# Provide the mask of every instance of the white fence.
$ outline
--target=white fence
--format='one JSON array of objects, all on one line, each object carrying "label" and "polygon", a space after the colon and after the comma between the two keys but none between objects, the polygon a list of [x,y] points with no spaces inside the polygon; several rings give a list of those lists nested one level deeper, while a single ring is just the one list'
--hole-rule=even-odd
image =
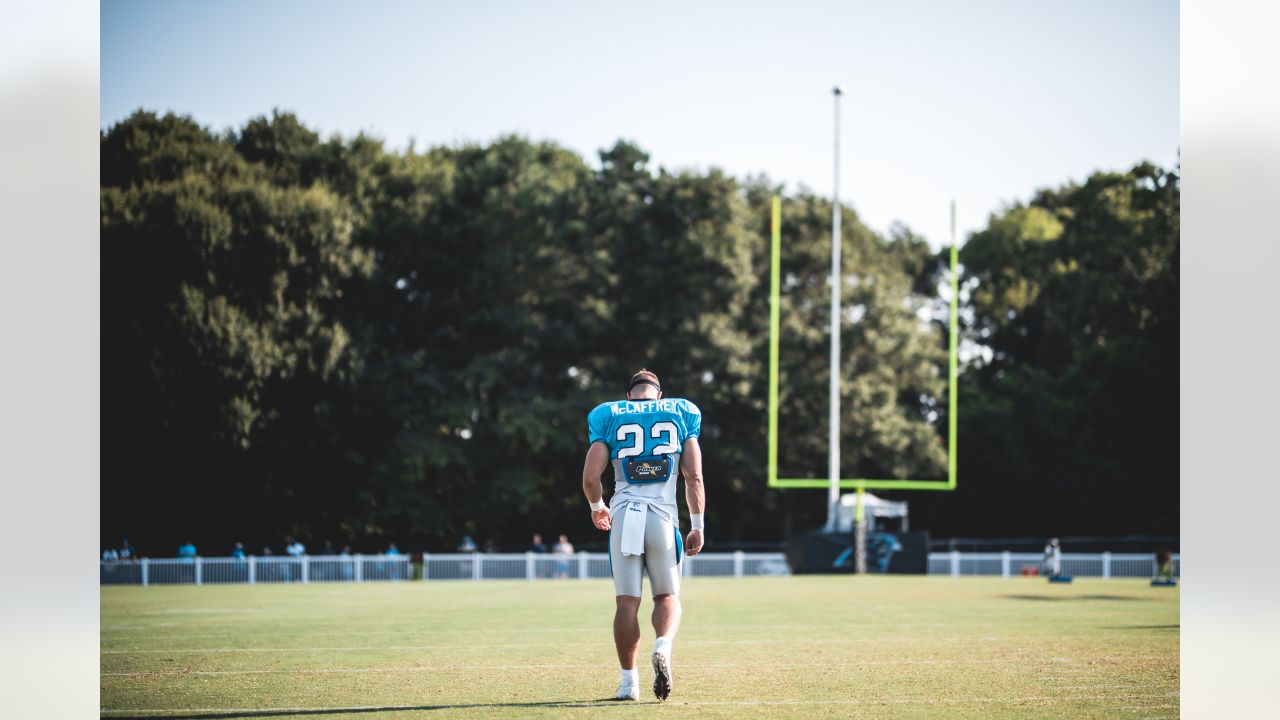
[{"label": "white fence", "polygon": [[[604,553],[580,552],[572,555],[538,554],[423,554],[422,580],[560,579],[612,578],[609,556]],[[790,571],[783,553],[703,553],[683,559],[682,576],[708,576],[739,577],[753,575],[789,575]]]},{"label": "white fence", "polygon": [[[929,554],[928,573],[932,575],[971,576],[996,576],[1007,577],[1025,574],[1029,572],[1042,573],[1044,558],[1042,553],[967,553],[953,552],[933,552]],[[1158,568],[1153,554],[1125,554],[1104,552],[1095,554],[1065,553],[1061,554],[1061,570],[1063,574],[1081,577],[1120,578],[1151,578],[1156,576]],[[1171,559],[1174,577],[1180,577],[1180,554],[1173,554]]]},{"label": "white fence", "polygon": [[[162,559],[144,559],[137,561],[101,562],[100,584],[129,584],[133,585],[316,582],[404,581],[419,578],[424,581],[519,579],[610,578],[612,574],[608,554],[582,552],[572,555],[538,554],[422,554],[420,572],[408,555],[389,556],[383,555]],[[782,553],[705,553],[685,558],[682,571],[683,576],[711,576],[786,575],[790,572]]]},{"label": "white fence", "polygon": [[410,580],[413,576],[411,558],[406,555],[347,555],[343,556],[263,557],[232,558],[144,559],[138,561],[100,562],[100,584],[131,584],[135,585],[269,583],[328,581],[361,582],[365,581]]},{"label": "white fence", "polygon": [[[611,578],[610,558],[604,553],[579,552],[573,555],[539,554],[423,554],[418,568],[410,556],[365,555],[339,556],[155,559],[101,563],[100,584],[129,584],[134,585],[326,582],[486,580],[503,579],[576,579]],[[928,573],[932,575],[1009,577],[1043,570],[1042,553],[963,553],[955,551],[929,553]],[[734,577],[791,574],[783,553],[704,553],[684,559],[682,576]],[[1062,553],[1062,572],[1072,576],[1110,578],[1150,578],[1158,574],[1153,554]],[[1180,555],[1172,555],[1174,575],[1180,577]]]}]

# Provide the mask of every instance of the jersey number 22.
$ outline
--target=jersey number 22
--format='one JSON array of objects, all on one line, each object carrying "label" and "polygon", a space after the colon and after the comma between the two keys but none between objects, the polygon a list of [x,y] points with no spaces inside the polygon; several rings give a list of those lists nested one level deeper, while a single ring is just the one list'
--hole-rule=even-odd
[{"label": "jersey number 22", "polygon": [[[619,448],[618,458],[623,458],[642,455],[644,451],[643,427],[639,424],[631,423],[619,427],[616,436],[617,441],[629,442],[631,446]],[[654,455],[663,455],[675,453],[679,448],[677,442],[677,429],[674,423],[665,421],[656,423],[651,427],[650,436],[655,439],[665,439],[665,441],[655,446],[649,454]]]}]

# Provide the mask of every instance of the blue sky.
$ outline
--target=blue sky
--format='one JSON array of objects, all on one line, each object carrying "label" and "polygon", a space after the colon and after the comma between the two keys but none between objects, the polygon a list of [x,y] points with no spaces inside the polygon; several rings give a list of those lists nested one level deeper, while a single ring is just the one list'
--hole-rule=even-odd
[{"label": "blue sky", "polygon": [[794,190],[801,185],[828,196],[832,189],[832,85],[843,86],[840,195],[877,231],[901,221],[939,246],[948,239],[948,202],[957,200],[961,234],[979,229],[1000,206],[1099,169],[1122,170],[1144,159],[1169,168],[1177,162],[1179,135],[1179,6],[1166,0],[825,2],[397,2],[104,0],[101,5],[101,126],[108,127],[138,108],[187,114],[220,130],[280,107],[324,134],[368,132],[396,149],[489,140],[507,132],[558,142],[596,164],[596,151],[622,137],[634,141],[670,170],[720,168],[739,177],[762,173]]}]

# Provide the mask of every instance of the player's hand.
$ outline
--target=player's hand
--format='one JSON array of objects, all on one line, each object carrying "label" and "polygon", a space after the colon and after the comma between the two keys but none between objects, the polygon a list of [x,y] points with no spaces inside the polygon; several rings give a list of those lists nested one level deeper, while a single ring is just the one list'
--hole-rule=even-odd
[{"label": "player's hand", "polygon": [[602,531],[606,531],[610,530],[611,524],[611,517],[609,512],[609,508],[606,507],[591,513],[592,521],[595,526]]},{"label": "player's hand", "polygon": [[688,556],[696,556],[701,550],[704,543],[704,533],[700,530],[692,530],[686,535],[685,546],[685,554]]}]

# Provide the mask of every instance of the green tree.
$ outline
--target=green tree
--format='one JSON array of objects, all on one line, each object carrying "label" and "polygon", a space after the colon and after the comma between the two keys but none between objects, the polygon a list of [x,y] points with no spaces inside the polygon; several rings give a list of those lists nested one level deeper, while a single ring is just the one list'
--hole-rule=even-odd
[{"label": "green tree", "polygon": [[[630,141],[602,150],[596,166],[558,145],[505,136],[489,144],[388,152],[375,137],[322,138],[291,114],[278,111],[217,135],[188,118],[140,112],[104,132],[101,140],[104,358],[104,534],[153,539],[163,551],[182,540],[276,542],[293,533],[313,547],[330,538],[371,550],[393,540],[407,548],[449,548],[463,533],[513,546],[536,530],[602,544],[589,525],[578,483],[590,408],[622,394],[621,381],[642,365],[659,372],[668,395],[688,397],[704,409],[703,446],[717,539],[773,541],[820,524],[826,508],[822,493],[766,491],[764,484],[768,339],[769,198],[780,190],[761,177],[740,182],[718,170],[668,172]],[[961,390],[961,491],[953,496],[912,495],[913,513],[938,532],[992,533],[1176,528],[1176,475],[1164,446],[1177,425],[1177,177],[1146,166],[1053,190],[1000,214],[965,246],[967,339],[992,353],[965,369]],[[843,208],[842,475],[941,478],[945,462],[945,326],[938,322],[943,259],[904,226],[879,235]],[[803,190],[784,198],[781,469],[785,475],[821,477],[826,471],[830,202]]]},{"label": "green tree", "polygon": [[[305,187],[275,183],[237,153],[229,138],[216,138],[187,119],[139,113],[103,135],[104,177],[101,206],[104,280],[104,323],[112,348],[104,362],[110,406],[126,412],[129,424],[112,433],[106,460],[129,479],[134,498],[143,493],[174,501],[157,523],[171,543],[179,532],[196,533],[220,523],[248,529],[266,519],[283,526],[303,524],[341,504],[339,497],[312,489],[338,484],[324,460],[333,429],[325,425],[329,409],[358,370],[359,356],[339,312],[345,287],[372,272],[373,256],[352,241],[357,219],[346,201],[320,184]],[[121,505],[125,522],[147,523],[147,506]],[[203,512],[193,513],[179,500],[200,497]]]},{"label": "green tree", "polygon": [[1010,207],[969,240],[962,252],[966,285],[972,292],[973,324],[965,330],[969,340],[990,349],[990,358],[975,360],[961,379],[961,489],[954,499],[938,502],[934,521],[940,532],[959,531],[953,518],[974,514],[1005,533],[1178,532],[1178,469],[1168,442],[1178,434],[1178,176],[1143,163],[1127,173],[1097,173],[1082,184],[1038,192],[1029,204]]}]

